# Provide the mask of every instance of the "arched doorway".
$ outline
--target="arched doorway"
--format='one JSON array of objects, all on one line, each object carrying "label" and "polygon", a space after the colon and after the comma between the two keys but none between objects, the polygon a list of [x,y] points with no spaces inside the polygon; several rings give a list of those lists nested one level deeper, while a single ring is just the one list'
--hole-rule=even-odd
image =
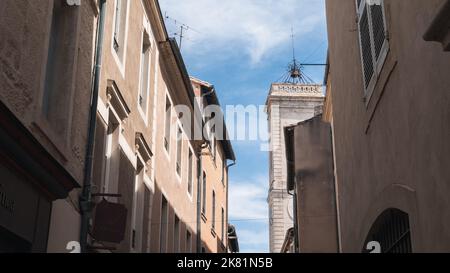
[{"label": "arched doorway", "polygon": [[367,252],[366,247],[368,243],[374,241],[379,243],[381,247],[381,253],[411,253],[412,251],[411,236],[409,218],[409,214],[397,209],[388,209],[381,214],[373,224],[365,242],[363,252]]}]

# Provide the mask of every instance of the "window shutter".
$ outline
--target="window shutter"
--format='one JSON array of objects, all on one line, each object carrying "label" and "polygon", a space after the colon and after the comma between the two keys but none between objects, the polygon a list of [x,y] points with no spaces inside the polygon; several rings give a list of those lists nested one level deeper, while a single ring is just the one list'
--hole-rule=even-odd
[{"label": "window shutter", "polygon": [[380,54],[383,48],[384,43],[386,39],[386,34],[384,20],[384,13],[382,4],[382,0],[378,1],[374,1],[370,6],[371,21],[373,34],[373,41],[375,52],[375,58],[377,62],[381,54]]},{"label": "window shutter", "polygon": [[383,0],[356,0],[358,15],[358,22],[360,41],[361,55],[364,77],[364,81],[366,93],[370,93],[370,86],[373,78],[377,76],[387,55],[388,45],[385,23],[385,18]]},{"label": "window shutter", "polygon": [[119,177],[119,184],[118,188],[119,192],[122,196],[119,199],[119,203],[123,204],[127,208],[128,212],[127,219],[125,240],[121,243],[118,249],[119,253],[129,252],[131,247],[131,222],[133,202],[134,193],[135,185],[135,174],[136,170],[132,164],[122,150],[120,152]]},{"label": "window shutter", "polygon": [[[367,7],[365,4],[363,11],[359,19],[359,25],[360,45],[362,58],[364,77],[365,83],[365,87],[367,89],[374,74],[374,64],[372,54],[372,49],[370,33],[369,18]],[[361,0],[357,1],[360,2]]]}]

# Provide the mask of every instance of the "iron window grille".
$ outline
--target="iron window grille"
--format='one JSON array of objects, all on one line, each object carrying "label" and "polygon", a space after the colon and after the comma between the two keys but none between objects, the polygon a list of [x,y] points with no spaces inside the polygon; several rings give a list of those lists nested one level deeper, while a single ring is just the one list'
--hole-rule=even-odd
[{"label": "iron window grille", "polygon": [[[382,253],[412,253],[412,248],[411,235],[409,219],[409,215],[406,213],[397,209],[389,209],[380,215],[373,225],[365,243],[365,247],[371,240],[380,243]],[[364,249],[363,252],[367,252],[369,250]]]}]

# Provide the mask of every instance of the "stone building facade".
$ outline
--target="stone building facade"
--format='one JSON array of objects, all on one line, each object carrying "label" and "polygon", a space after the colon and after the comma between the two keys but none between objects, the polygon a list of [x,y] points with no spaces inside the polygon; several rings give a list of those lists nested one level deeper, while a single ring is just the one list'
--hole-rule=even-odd
[{"label": "stone building facade", "polygon": [[1,144],[0,191],[2,203],[0,210],[0,252],[53,252],[66,251],[67,242],[79,240],[80,220],[78,201],[79,189],[83,183],[83,179],[88,130],[89,104],[94,57],[93,43],[96,32],[96,18],[98,10],[93,1],[86,1],[80,6],[70,6],[64,1],[19,1],[7,0],[1,2],[0,15],[0,95]]},{"label": "stone building facade", "polygon": [[[189,134],[190,128],[181,123],[176,107],[181,104],[193,110],[193,93],[189,82],[185,81],[187,73],[176,43],[167,36],[159,8],[156,1],[143,1],[118,0],[107,2],[102,67],[97,118],[96,142],[94,166],[94,181],[97,191],[101,194],[121,194],[119,198],[106,198],[109,202],[124,204],[128,211],[124,241],[114,246],[118,252],[191,252],[196,250],[196,193],[197,173],[195,167],[197,163],[197,154],[195,144]],[[93,239],[91,243],[100,248],[106,243]],[[94,217],[93,226],[97,224]]]},{"label": "stone building facade", "polygon": [[[194,115],[189,119],[182,119],[181,110],[194,113],[195,93],[176,41],[168,36],[157,0],[92,0],[80,1],[54,0],[19,1],[7,0],[1,2],[0,17],[0,66],[0,151],[0,252],[59,252],[78,251],[87,236],[85,251],[102,252],[197,252],[200,248],[197,185],[202,178],[200,160],[204,138],[195,140],[191,134],[202,123]],[[93,147],[92,172],[87,172],[90,158],[89,147]],[[222,194],[223,207],[227,207],[226,196]]]},{"label": "stone building facade", "polygon": [[[227,137],[227,131],[225,126],[221,137],[219,130],[216,130],[216,126],[207,123],[208,118],[212,116],[214,112],[206,110],[208,106],[220,106],[217,93],[213,85],[209,83],[195,78],[191,78],[192,83],[199,109],[203,114],[204,119],[209,137],[208,145],[203,147],[201,155],[202,176],[201,193],[201,208],[200,212],[201,224],[201,238],[202,244],[201,251],[207,253],[223,253],[227,252],[229,247],[228,238],[228,171],[231,166],[236,160],[234,152],[230,141]],[[224,115],[221,112],[220,116]]]},{"label": "stone building facade", "polygon": [[268,196],[270,224],[270,252],[280,252],[284,242],[287,231],[293,227],[294,212],[293,211],[293,199],[291,194],[287,190],[286,150],[285,145],[284,128],[311,118],[321,111],[324,99],[322,87],[319,85],[289,84],[273,84],[266,103],[268,116],[270,139],[270,154],[269,159],[270,167],[269,196]]}]

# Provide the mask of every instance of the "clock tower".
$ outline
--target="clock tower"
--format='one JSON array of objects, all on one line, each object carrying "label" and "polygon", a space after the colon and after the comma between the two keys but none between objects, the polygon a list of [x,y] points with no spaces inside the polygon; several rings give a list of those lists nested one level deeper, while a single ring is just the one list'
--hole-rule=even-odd
[{"label": "clock tower", "polygon": [[270,137],[270,150],[269,154],[270,166],[269,194],[268,199],[269,206],[270,232],[270,252],[275,253],[280,252],[288,230],[294,226],[293,198],[287,190],[287,175],[284,128],[312,118],[321,112],[324,101],[324,95],[322,89],[322,85],[314,84],[301,72],[294,58],[293,64],[291,64],[289,73],[283,83],[276,83],[272,84],[266,104],[266,109],[268,116],[268,125]]}]

